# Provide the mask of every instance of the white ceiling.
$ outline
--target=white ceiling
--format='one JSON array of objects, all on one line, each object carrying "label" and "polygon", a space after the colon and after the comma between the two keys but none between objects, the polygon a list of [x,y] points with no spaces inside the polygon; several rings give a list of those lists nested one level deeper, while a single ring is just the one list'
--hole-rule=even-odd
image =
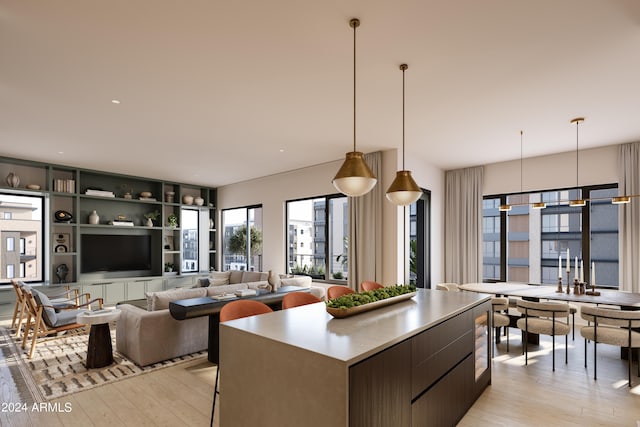
[{"label": "white ceiling", "polygon": [[354,16],[362,21],[357,33],[358,150],[368,152],[401,147],[402,61],[410,64],[406,74],[406,139],[408,166],[415,169],[424,162],[448,169],[520,158],[520,129],[524,130],[524,157],[575,150],[575,128],[568,121],[577,116],[587,117],[580,129],[580,149],[640,140],[640,0],[439,0],[287,0],[201,1],[135,0],[90,1],[84,0],[45,1],[1,0],[0,5],[0,155],[23,158],[157,178],[217,186],[343,158],[353,144],[353,32],[347,22]]}]

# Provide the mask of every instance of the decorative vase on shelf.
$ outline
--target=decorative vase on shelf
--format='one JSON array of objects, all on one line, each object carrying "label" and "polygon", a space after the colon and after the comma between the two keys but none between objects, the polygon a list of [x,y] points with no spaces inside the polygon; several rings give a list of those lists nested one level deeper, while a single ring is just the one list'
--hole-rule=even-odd
[{"label": "decorative vase on shelf", "polygon": [[93,210],[91,214],[89,215],[88,220],[89,224],[91,224],[95,225],[99,224],[99,216],[96,211],[97,210]]},{"label": "decorative vase on shelf", "polygon": [[187,205],[192,205],[194,200],[194,197],[191,195],[184,195],[182,198],[182,202]]},{"label": "decorative vase on shelf", "polygon": [[204,199],[201,197],[195,197],[194,200],[195,205],[199,206],[203,206],[204,202]]},{"label": "decorative vase on shelf", "polygon": [[12,172],[10,172],[7,177],[6,180],[7,183],[10,187],[17,188],[20,182],[18,175],[17,175]]},{"label": "decorative vase on shelf", "polygon": [[153,221],[151,218],[147,218],[146,225],[148,227],[152,227],[154,226]]},{"label": "decorative vase on shelf", "polygon": [[165,198],[167,203],[172,203],[174,202],[174,198],[175,192],[171,191],[167,191],[166,193],[165,191]]},{"label": "decorative vase on shelf", "polygon": [[210,229],[214,229],[214,221],[211,217],[209,220],[209,227]]}]

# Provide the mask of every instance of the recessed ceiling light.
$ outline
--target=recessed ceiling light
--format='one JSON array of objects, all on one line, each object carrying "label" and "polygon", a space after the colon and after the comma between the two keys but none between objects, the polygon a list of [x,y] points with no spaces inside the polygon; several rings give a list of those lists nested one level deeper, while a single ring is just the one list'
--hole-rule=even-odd
[{"label": "recessed ceiling light", "polygon": [[279,149],[280,154],[281,153],[285,152],[285,150],[283,149]]},{"label": "recessed ceiling light", "polygon": [[118,101],[120,100],[114,99],[110,101],[114,104],[119,104],[122,102]]},{"label": "recessed ceiling light", "polygon": [[56,152],[61,155],[64,154],[64,153],[65,152],[61,151]]}]

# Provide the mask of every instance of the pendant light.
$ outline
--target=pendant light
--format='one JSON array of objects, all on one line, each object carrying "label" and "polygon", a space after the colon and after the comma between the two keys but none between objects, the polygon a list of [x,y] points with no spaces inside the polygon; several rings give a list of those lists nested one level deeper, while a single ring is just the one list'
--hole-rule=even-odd
[{"label": "pendant light", "polygon": [[408,64],[401,64],[400,69],[403,77],[402,94],[402,170],[398,171],[394,180],[388,190],[386,196],[389,201],[399,206],[406,206],[418,200],[423,195],[422,191],[411,176],[411,171],[405,169],[405,72],[408,68]]},{"label": "pendant light", "polygon": [[354,18],[350,20],[349,25],[354,31],[354,45],[353,57],[354,61],[353,70],[353,78],[354,82],[353,89],[353,122],[354,126],[353,135],[353,151],[346,153],[346,158],[333,180],[332,183],[339,192],[348,196],[355,197],[361,196],[372,190],[377,181],[375,176],[365,162],[363,153],[356,150],[356,28],[360,26],[360,21]]},{"label": "pendant light", "polygon": [[[576,191],[579,191],[579,179],[578,181],[579,173],[579,165],[578,160],[579,154],[578,150],[579,146],[578,147],[579,141],[579,124],[584,121],[584,117],[579,117],[571,120],[570,123],[576,123]],[[586,199],[575,199],[569,201],[569,206],[574,207],[582,207],[586,205]]]}]

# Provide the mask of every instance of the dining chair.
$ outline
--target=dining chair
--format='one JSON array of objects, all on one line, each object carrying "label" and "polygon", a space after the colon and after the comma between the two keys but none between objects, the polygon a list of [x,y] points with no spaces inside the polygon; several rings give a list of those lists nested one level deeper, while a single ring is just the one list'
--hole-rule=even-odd
[{"label": "dining chair", "polygon": [[75,322],[78,314],[87,310],[92,304],[97,302],[99,310],[103,308],[103,298],[97,298],[80,305],[73,305],[69,304],[63,307],[55,307],[51,304],[47,295],[32,288],[31,291],[26,293],[25,300],[27,311],[27,317],[24,330],[22,344],[22,348],[24,349],[31,333],[31,345],[28,354],[28,359],[32,358],[36,346],[39,338],[47,338],[51,339],[58,338],[60,333],[70,331],[83,332],[87,330],[87,325]]},{"label": "dining chair", "polygon": [[361,292],[362,291],[370,291],[381,288],[384,286],[374,281],[363,281],[360,285]]},{"label": "dining chair", "polygon": [[510,319],[508,315],[503,313],[507,311],[509,307],[507,298],[494,297],[491,301],[492,305],[492,324],[495,329],[496,337],[496,345],[499,341],[500,328],[504,327],[507,341],[507,352],[509,352],[509,331]]},{"label": "dining chair", "polygon": [[346,286],[340,285],[335,285],[337,286],[332,286],[327,289],[327,298],[331,300],[331,299],[335,299],[347,294],[352,294],[356,292],[352,289]]},{"label": "dining chair", "polygon": [[282,308],[285,309],[291,308],[299,306],[321,302],[319,298],[307,292],[291,292],[284,296],[282,303]]},{"label": "dining chair", "polygon": [[[223,306],[219,314],[220,322],[224,322],[251,316],[268,313],[274,311],[268,306],[261,302],[253,300],[238,300],[227,303]],[[218,388],[220,365],[218,365],[216,372],[215,384],[214,386],[212,410],[211,414],[210,425],[213,426],[213,422],[216,403],[216,398],[219,393]]]},{"label": "dining chair", "polygon": [[[525,335],[523,342],[523,350],[525,354],[525,365],[528,365],[528,332],[552,336],[552,361],[553,371],[555,371],[555,335],[565,335],[565,364],[568,363],[568,335],[570,332],[570,327],[568,323],[569,311],[569,305],[565,303],[553,302],[538,302],[523,300],[517,300],[517,310],[525,316],[517,320],[517,327],[524,331]],[[561,320],[566,318],[566,323]]]},{"label": "dining chair", "polygon": [[[587,366],[587,341],[594,341],[594,380],[597,380],[597,344],[600,343],[628,348],[628,386],[631,387],[631,372],[633,348],[640,348],[640,333],[634,328],[640,328],[640,311],[628,310],[623,310],[586,306],[581,307],[581,317],[589,322],[589,325],[582,327],[580,332],[585,340],[585,369]],[[638,375],[640,378],[640,358],[639,356],[638,367]]]},{"label": "dining chair", "polygon": [[459,286],[457,283],[438,283],[436,286],[437,291],[438,290],[451,291],[460,291]]}]

